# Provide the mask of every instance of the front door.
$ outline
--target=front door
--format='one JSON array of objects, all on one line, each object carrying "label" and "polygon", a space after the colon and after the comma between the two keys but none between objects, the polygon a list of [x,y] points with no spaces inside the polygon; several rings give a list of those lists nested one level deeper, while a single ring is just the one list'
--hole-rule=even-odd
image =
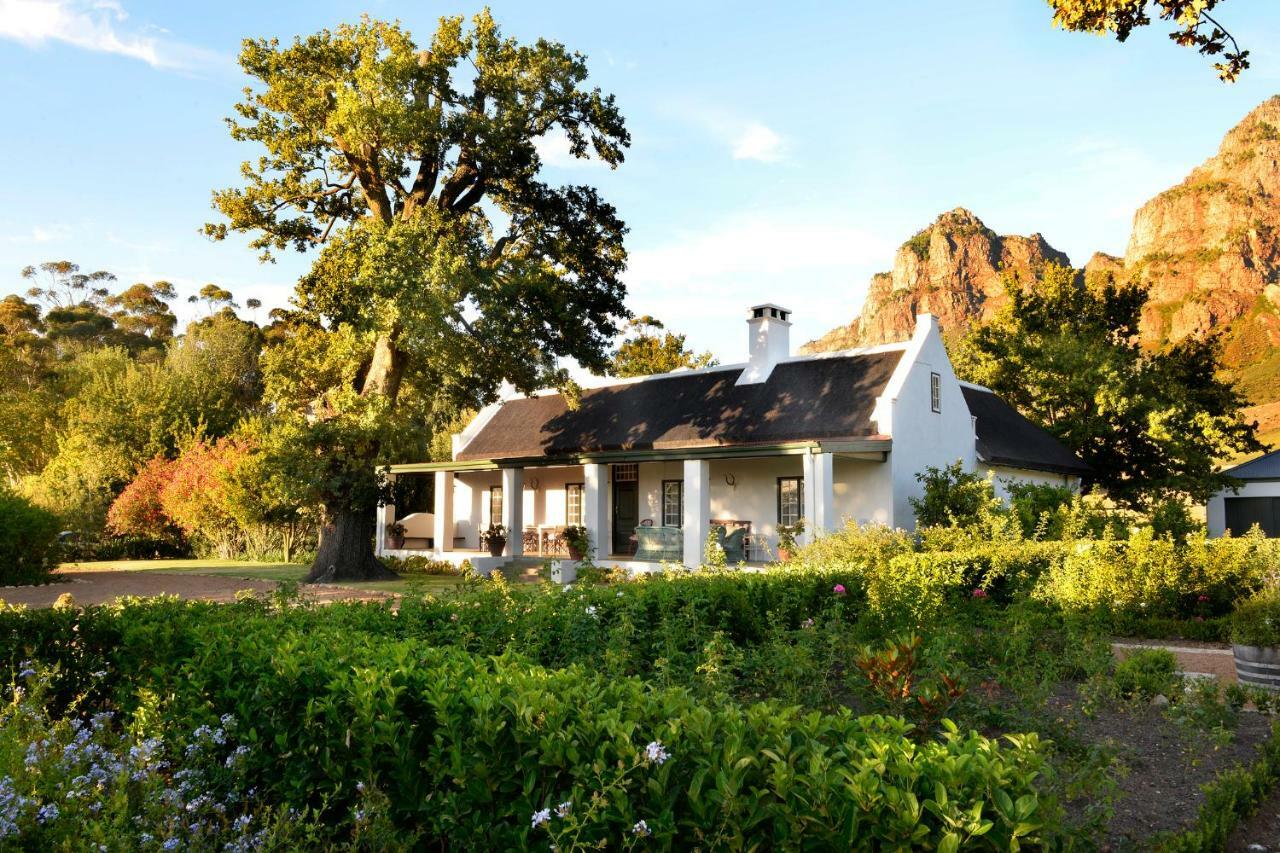
[{"label": "front door", "polygon": [[638,482],[614,482],[612,497],[612,554],[629,555],[635,552],[635,544],[632,540],[639,519]]}]

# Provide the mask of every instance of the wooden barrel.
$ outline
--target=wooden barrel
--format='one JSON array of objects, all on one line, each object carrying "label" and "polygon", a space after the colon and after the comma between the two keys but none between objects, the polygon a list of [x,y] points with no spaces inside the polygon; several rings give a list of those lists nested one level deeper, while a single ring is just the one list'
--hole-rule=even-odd
[{"label": "wooden barrel", "polygon": [[1244,684],[1280,691],[1280,647],[1265,647],[1234,645],[1233,651],[1236,673],[1239,681]]}]

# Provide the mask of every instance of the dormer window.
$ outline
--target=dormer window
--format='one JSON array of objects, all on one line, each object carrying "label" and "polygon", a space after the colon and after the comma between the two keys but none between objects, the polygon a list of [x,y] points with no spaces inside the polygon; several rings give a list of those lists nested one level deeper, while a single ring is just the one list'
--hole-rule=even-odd
[{"label": "dormer window", "polygon": [[930,374],[930,384],[931,406],[932,411],[939,414],[941,410],[941,378],[939,373],[934,372]]}]

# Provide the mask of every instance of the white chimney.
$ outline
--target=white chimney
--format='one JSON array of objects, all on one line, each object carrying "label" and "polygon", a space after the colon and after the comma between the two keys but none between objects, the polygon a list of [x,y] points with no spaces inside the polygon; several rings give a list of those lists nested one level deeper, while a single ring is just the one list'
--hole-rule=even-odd
[{"label": "white chimney", "polygon": [[754,384],[766,381],[777,363],[790,356],[789,334],[791,310],[766,302],[752,307],[747,321],[749,329],[749,362],[737,380],[736,385]]}]

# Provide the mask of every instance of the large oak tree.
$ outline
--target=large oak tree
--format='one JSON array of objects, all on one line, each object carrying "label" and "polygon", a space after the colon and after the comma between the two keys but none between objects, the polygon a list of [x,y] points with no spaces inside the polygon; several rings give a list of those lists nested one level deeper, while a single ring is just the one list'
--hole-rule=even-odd
[{"label": "large oak tree", "polygon": [[554,186],[541,178],[540,144],[566,141],[571,154],[618,166],[630,139],[613,98],[588,87],[585,57],[547,39],[524,45],[503,36],[486,10],[470,19],[443,18],[428,45],[420,48],[398,24],[366,19],[280,45],[276,40],[246,40],[239,63],[255,81],[229,121],[232,137],[266,149],[242,167],[243,183],[213,195],[224,220],[206,226],[213,238],[246,231],[266,258],[279,249],[321,250],[311,271],[298,285],[290,326],[297,331],[268,361],[268,394],[283,413],[292,411],[293,468],[314,486],[325,513],[319,552],[309,580],[379,576],[387,571],[372,555],[373,506],[382,494],[373,472],[404,436],[457,409],[491,401],[503,380],[523,391],[567,381],[557,361],[570,356],[594,371],[607,367],[607,347],[623,317],[624,224],[591,186]]}]

